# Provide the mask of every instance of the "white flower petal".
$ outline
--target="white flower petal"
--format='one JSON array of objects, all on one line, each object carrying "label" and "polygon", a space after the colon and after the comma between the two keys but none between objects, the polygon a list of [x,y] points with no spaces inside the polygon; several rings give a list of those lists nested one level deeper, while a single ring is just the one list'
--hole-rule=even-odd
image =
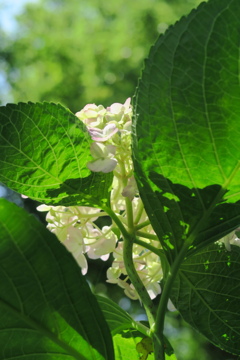
[{"label": "white flower petal", "polygon": [[44,211],[42,212],[49,211],[50,211],[52,207],[50,206],[44,205],[46,204],[43,204],[39,205],[36,209],[39,211]]},{"label": "white flower petal", "polygon": [[95,159],[102,158],[106,157],[106,146],[104,144],[98,143],[92,143],[90,147],[91,154]]},{"label": "white flower petal", "polygon": [[88,169],[94,172],[101,172],[108,173],[112,171],[113,171],[117,164],[117,160],[115,159],[110,159],[106,158],[108,159],[98,159],[87,164]]}]

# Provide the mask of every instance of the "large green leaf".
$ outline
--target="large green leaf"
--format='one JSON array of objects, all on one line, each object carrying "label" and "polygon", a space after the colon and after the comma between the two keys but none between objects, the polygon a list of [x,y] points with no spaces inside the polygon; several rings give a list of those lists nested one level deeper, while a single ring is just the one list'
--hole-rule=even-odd
[{"label": "large green leaf", "polygon": [[239,306],[240,300],[240,247],[232,246],[231,251],[227,252],[224,246],[213,244],[188,259],[182,264],[180,272],[172,291],[172,299],[183,316],[192,326],[196,328],[216,345],[232,353],[240,355],[240,310]]},{"label": "large green leaf", "polygon": [[4,200],[0,199],[0,300],[0,359],[4,360],[16,358],[42,360],[59,359],[100,360],[113,359],[113,347],[110,332],[106,322],[95,298],[91,292],[85,279],[82,275],[79,267],[71,255],[57,239],[57,238],[33,217],[15,205]]},{"label": "large green leaf", "polygon": [[136,95],[133,148],[135,169],[142,199],[155,229],[167,253],[170,263],[174,260],[186,238],[194,245],[206,246],[237,227],[240,222],[239,190],[240,178],[240,149],[239,145],[240,123],[239,51],[240,15],[239,0],[211,0],[207,3],[203,3],[187,17],[183,18],[160,37],[150,52]]},{"label": "large green leaf", "polygon": [[67,205],[87,204],[94,205],[100,205],[102,200],[107,203],[109,189],[112,179],[112,174],[91,174],[86,165],[91,158],[90,151],[91,139],[84,124],[78,119],[70,111],[59,104],[45,103],[21,103],[17,105],[11,104],[0,108],[0,181],[16,191],[44,203]]}]

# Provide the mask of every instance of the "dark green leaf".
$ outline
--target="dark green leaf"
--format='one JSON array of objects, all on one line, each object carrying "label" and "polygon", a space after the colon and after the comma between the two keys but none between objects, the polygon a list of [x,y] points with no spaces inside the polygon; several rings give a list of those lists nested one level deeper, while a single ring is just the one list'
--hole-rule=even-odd
[{"label": "dark green leaf", "polygon": [[83,204],[100,205],[102,200],[107,203],[109,188],[113,179],[111,174],[92,174],[85,165],[91,160],[90,149],[91,139],[84,124],[67,109],[60,105],[61,104],[45,103],[21,103],[17,105],[9,104],[4,107],[0,107],[0,181],[16,191],[44,203],[51,204],[72,205]]},{"label": "dark green leaf", "polygon": [[70,254],[51,232],[45,229],[33,216],[29,215],[15,205],[0,198],[0,237],[1,241],[0,248],[0,312],[1,316],[0,327],[0,359],[5,360],[14,358],[43,360],[58,359],[100,360],[113,359],[113,350],[110,332],[106,322],[95,298],[92,294],[78,265]]},{"label": "dark green leaf", "polygon": [[240,9],[238,0],[211,0],[207,3],[203,3],[187,17],[182,19],[161,36],[151,51],[143,72],[136,96],[134,128],[134,164],[142,199],[155,230],[168,255],[169,261],[173,261],[186,238],[194,245],[206,246],[237,227],[240,222],[239,190],[240,178],[240,149],[239,145],[240,121],[239,55]]},{"label": "dark green leaf", "polygon": [[[147,332],[149,329],[141,324],[141,323],[134,321],[132,317],[115,303],[111,300],[105,297],[97,295],[96,298],[107,322],[112,334],[115,334],[127,329],[136,329],[146,336],[147,336]],[[139,333],[138,331],[138,335],[139,337]]]},{"label": "dark green leaf", "polygon": [[213,244],[202,251],[186,260],[182,265],[179,276],[175,282],[171,295],[172,300],[185,319],[189,323],[204,335],[217,346],[232,353],[240,355],[240,310],[239,306],[240,300],[240,247],[232,246],[230,252],[226,251],[224,246]]},{"label": "dark green leaf", "polygon": [[136,323],[135,322],[128,313],[121,308],[115,303],[109,299],[105,297],[97,295],[96,298],[107,322],[112,334],[114,334],[126,329],[130,328],[134,328],[133,323]]}]

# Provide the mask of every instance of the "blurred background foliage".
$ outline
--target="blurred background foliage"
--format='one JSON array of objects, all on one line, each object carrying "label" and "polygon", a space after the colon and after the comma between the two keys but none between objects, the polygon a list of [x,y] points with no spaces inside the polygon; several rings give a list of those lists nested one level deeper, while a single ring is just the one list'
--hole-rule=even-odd
[{"label": "blurred background foliage", "polygon": [[[81,109],[85,104],[94,102],[106,106],[114,102],[124,102],[126,98],[133,95],[143,65],[143,61],[159,34],[164,32],[167,27],[199,4],[201,0],[136,0],[132,1],[120,0],[111,1],[101,0],[40,0],[33,3],[26,4],[23,13],[17,16],[17,25],[14,33],[8,34],[2,30],[0,46],[0,70],[10,86],[9,96],[14,102],[23,101],[49,101],[60,102],[75,112]],[[3,98],[4,87],[0,93],[0,98]]]},{"label": "blurred background foliage", "polygon": [[[202,0],[135,0],[131,1],[121,0],[110,1],[102,0],[37,0],[33,2],[29,1],[17,17],[14,31],[8,32],[0,24],[0,74],[1,78],[0,103],[25,101],[49,101],[60,102],[75,113],[88,103],[102,104],[108,106],[114,102],[124,102],[126,98],[134,94],[144,61],[148,54],[150,48],[160,34],[164,32],[168,27],[199,4]],[[189,327],[178,314],[168,312],[166,324],[166,333],[176,352],[178,360],[232,360],[238,359],[217,349]],[[90,264],[87,278],[94,292],[109,296],[138,320],[146,320],[142,309],[137,301],[132,301],[123,296],[122,289],[106,283],[106,271],[111,262],[111,258],[108,262],[89,260]],[[0,197],[3,196],[23,207],[44,222],[44,214],[35,212],[37,204],[29,199],[24,199],[10,190],[0,186]],[[0,1],[0,13],[5,4],[8,0]],[[156,304],[160,298],[155,298]]]}]

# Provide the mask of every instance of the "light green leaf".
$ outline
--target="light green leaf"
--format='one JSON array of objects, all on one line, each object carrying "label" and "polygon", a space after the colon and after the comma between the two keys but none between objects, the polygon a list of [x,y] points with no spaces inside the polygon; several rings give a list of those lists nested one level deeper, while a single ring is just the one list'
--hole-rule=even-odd
[{"label": "light green leaf", "polygon": [[240,222],[239,190],[240,178],[240,149],[239,145],[240,127],[240,119],[239,54],[240,9],[238,0],[211,0],[207,3],[203,3],[187,17],[182,19],[161,36],[150,52],[136,95],[134,129],[134,165],[142,198],[148,214],[171,263],[179,252],[186,238],[194,245],[205,246],[223,236],[238,226]]},{"label": "light green leaf", "polygon": [[213,244],[185,261],[182,265],[179,276],[174,285],[171,295],[172,300],[179,310],[184,318],[189,323],[204,335],[217,346],[231,353],[240,355],[240,349],[239,345],[240,337],[240,310],[239,306],[240,300],[240,247],[232,246],[230,252],[226,251],[224,246]]},{"label": "light green leaf", "polygon": [[[115,334],[113,338],[114,343],[115,359],[116,360],[154,360],[154,354],[152,353],[148,353],[146,359],[146,354],[145,352],[141,353],[139,350],[138,344],[142,342],[143,338],[139,337],[135,337],[133,334],[131,337],[131,332],[123,332],[120,334]],[[165,354],[165,360],[177,360],[175,354],[173,354],[169,355]]]},{"label": "light green leaf", "polygon": [[44,203],[55,205],[59,204],[67,206],[81,204],[100,205],[102,200],[107,203],[109,188],[112,181],[112,174],[92,174],[86,166],[91,159],[90,150],[91,139],[84,124],[67,109],[59,104],[45,103],[21,103],[17,105],[11,104],[0,108],[0,181],[12,189],[18,192]]},{"label": "light green leaf", "polygon": [[32,216],[28,214],[22,209],[0,198],[0,276],[1,280],[0,289],[0,360],[9,360],[14,358],[44,360],[76,359],[83,360],[114,360],[112,341],[109,329],[96,300],[91,292],[85,279],[82,275],[79,267],[71,255],[52,233],[48,230]]},{"label": "light green leaf", "polygon": [[[123,332],[122,334],[118,334],[114,335],[113,340],[114,342],[115,360],[139,360],[140,356],[136,348],[137,344],[143,339],[140,337],[131,337],[129,333],[125,333]],[[147,360],[153,360],[154,358],[153,354],[149,354]]]}]

